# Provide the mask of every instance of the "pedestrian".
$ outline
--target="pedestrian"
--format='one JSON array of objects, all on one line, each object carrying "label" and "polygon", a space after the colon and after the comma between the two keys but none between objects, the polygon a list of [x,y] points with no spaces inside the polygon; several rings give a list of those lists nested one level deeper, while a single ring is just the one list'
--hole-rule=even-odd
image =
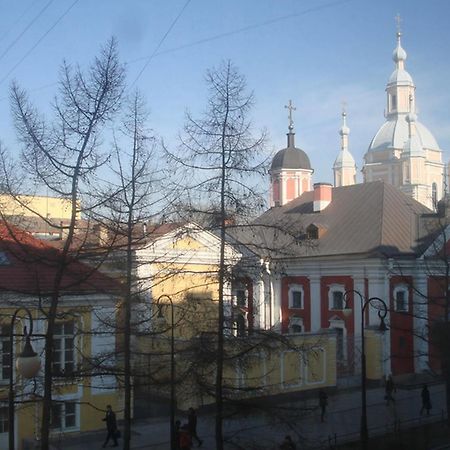
[{"label": "pedestrian", "polygon": [[326,410],[328,403],[328,397],[325,391],[321,390],[319,392],[319,405],[321,409],[321,421],[323,424],[325,418]]},{"label": "pedestrian", "polygon": [[191,450],[192,446],[192,442],[191,435],[188,424],[185,424],[180,427],[178,435],[179,436],[179,440],[178,444],[180,450]]},{"label": "pedestrian", "polygon": [[395,399],[392,394],[396,392],[396,388],[393,380],[392,375],[389,375],[386,381],[385,390],[385,394],[386,406],[389,406],[391,401],[393,402],[391,403],[395,403]]},{"label": "pedestrian", "polygon": [[281,449],[279,450],[296,450],[296,446],[292,439],[290,435],[286,435],[284,440],[281,444],[279,448]]},{"label": "pedestrian", "polygon": [[191,406],[188,411],[188,424],[189,430],[191,437],[195,439],[197,442],[199,447],[202,445],[203,441],[198,437],[197,432],[197,418],[196,411]]},{"label": "pedestrian", "polygon": [[422,415],[425,409],[427,413],[427,416],[430,415],[430,411],[432,408],[431,400],[430,397],[430,393],[428,389],[427,384],[423,384],[422,391],[421,390],[422,407],[420,411],[420,415]]},{"label": "pedestrian", "polygon": [[102,447],[105,448],[110,438],[112,438],[114,447],[118,447],[117,436],[117,430],[116,415],[112,409],[111,405],[107,405],[106,415],[102,420],[106,422],[107,433],[105,441]]},{"label": "pedestrian", "polygon": [[180,435],[181,421],[176,419],[174,429],[174,434],[173,438],[175,443],[175,449],[178,450],[180,449]]}]

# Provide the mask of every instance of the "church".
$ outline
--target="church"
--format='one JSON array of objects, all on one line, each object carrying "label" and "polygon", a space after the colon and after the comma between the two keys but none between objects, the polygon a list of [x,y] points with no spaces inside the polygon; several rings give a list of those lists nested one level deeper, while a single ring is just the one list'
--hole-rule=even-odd
[{"label": "church", "polygon": [[[405,69],[406,53],[401,44],[401,32],[397,31],[397,44],[392,55],[395,66],[386,86],[386,98],[385,121],[375,134],[365,154],[362,170],[364,183],[382,180],[396,187],[410,197],[434,211],[438,201],[444,196],[444,164],[442,160],[443,151],[430,131],[418,120],[416,104],[416,89],[412,77]],[[289,111],[289,131],[287,135],[287,147],[277,153],[273,159],[270,171],[271,192],[270,197],[270,206],[281,206],[312,189],[312,181],[313,169],[307,154],[302,150],[295,147],[292,113],[293,108],[291,101],[287,107]],[[341,137],[341,148],[333,166],[335,187],[348,186],[356,183],[356,166],[355,161],[349,149],[349,138],[350,130],[347,124],[346,111],[342,112],[342,125],[339,132]]]},{"label": "church", "polygon": [[[393,374],[397,376],[440,369],[427,335],[435,322],[443,317],[446,298],[442,256],[443,242],[437,239],[446,218],[445,204],[441,200],[446,192],[442,150],[429,130],[417,118],[416,87],[405,67],[406,56],[398,30],[396,46],[392,56],[395,66],[386,86],[386,100],[385,121],[375,134],[364,156],[362,184],[356,184],[356,163],[349,149],[349,133],[346,112],[342,112],[342,125],[340,129],[341,147],[333,166],[334,184],[313,182],[313,168],[306,152],[296,147],[292,113],[295,108],[289,101],[289,123],[286,147],[275,154],[270,169],[270,208],[255,221],[253,228],[234,232],[234,237],[261,259],[261,274],[252,277],[251,293],[248,297],[247,323],[264,328],[278,328],[281,333],[317,333],[334,331],[337,341],[338,375],[347,376],[358,372],[362,335],[371,332],[378,334],[381,303],[386,304],[386,329],[380,336],[381,348],[371,356],[372,362],[377,359],[383,375]],[[432,259],[434,270],[429,268]]]}]

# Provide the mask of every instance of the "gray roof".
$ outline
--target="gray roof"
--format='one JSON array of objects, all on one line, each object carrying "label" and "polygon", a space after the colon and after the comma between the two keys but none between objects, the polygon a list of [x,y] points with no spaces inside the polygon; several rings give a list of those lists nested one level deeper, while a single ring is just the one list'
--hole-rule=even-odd
[{"label": "gray roof", "polygon": [[[300,257],[333,256],[355,254],[370,256],[382,256],[411,255],[418,251],[420,228],[420,216],[431,212],[428,208],[404,194],[394,186],[379,181],[336,188],[332,189],[332,201],[323,211],[313,213],[313,191],[307,192],[284,206],[272,208],[262,215],[249,227],[234,231],[234,237],[260,255],[269,255],[274,258],[287,257]],[[319,229],[319,239],[308,238],[307,227],[312,224]]]},{"label": "gray roof", "polygon": [[294,140],[294,133],[290,131],[287,135],[288,139],[288,144],[287,148],[282,149],[276,153],[272,161],[271,170],[284,169],[302,169],[311,170],[311,166],[309,158],[305,152],[299,148],[295,147]]}]

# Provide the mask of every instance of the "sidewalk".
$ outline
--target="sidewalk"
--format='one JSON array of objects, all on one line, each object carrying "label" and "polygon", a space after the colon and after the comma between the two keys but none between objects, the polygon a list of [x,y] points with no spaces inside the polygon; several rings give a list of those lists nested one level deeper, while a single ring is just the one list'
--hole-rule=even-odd
[{"label": "sidewalk", "polygon": [[[240,443],[241,447],[247,450],[256,449],[276,449],[287,433],[300,443],[302,449],[329,448],[330,444],[339,444],[358,439],[359,434],[361,410],[361,394],[359,390],[341,391],[329,397],[329,404],[325,423],[320,423],[320,412],[315,398],[281,405],[276,410],[276,419],[264,413],[248,416],[244,415],[224,421],[224,435]],[[444,385],[430,386],[433,409],[429,417],[419,415],[421,405],[420,388],[404,390],[399,388],[395,394],[396,404],[387,407],[384,400],[384,389],[380,388],[367,390],[367,407],[369,432],[370,436],[385,434],[399,427],[403,429],[417,425],[440,420],[444,404]],[[137,421],[132,426],[132,450],[169,450],[169,418],[163,417]],[[77,437],[61,439],[59,443],[55,442],[55,449],[70,450],[92,450],[101,448],[106,433],[102,431]],[[202,448],[206,450],[214,450],[214,416],[199,414],[198,433],[204,442]],[[184,422],[186,417],[179,417]]]}]

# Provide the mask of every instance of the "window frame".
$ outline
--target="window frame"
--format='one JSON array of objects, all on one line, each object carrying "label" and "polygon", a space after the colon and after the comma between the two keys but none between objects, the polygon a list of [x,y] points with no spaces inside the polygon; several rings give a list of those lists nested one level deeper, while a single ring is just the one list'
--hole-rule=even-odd
[{"label": "window frame", "polygon": [[[305,332],[304,321],[302,317],[296,316],[291,316],[289,319],[289,334],[301,334]],[[294,327],[295,327],[297,326],[301,327],[301,331],[294,331]]]},{"label": "window frame", "polygon": [[[10,365],[9,365],[11,349],[10,329],[10,325],[3,324],[0,327],[1,334],[0,339],[0,354],[1,358],[0,377],[0,385],[8,383],[12,374]],[[6,346],[10,350],[3,351]]]},{"label": "window frame", "polygon": [[[60,400],[56,400],[52,406],[51,415],[51,419],[50,428],[52,432],[70,431],[74,431],[80,429],[79,406],[80,406],[76,399],[62,399]],[[54,411],[56,408],[60,409],[59,416],[60,420],[58,426],[53,425],[54,417]],[[73,416],[74,420],[74,425],[67,425],[67,418]],[[67,410],[67,405],[73,406],[74,410],[68,413]]]},{"label": "window frame", "polygon": [[[394,311],[401,313],[408,313],[410,308],[409,291],[408,286],[403,284],[399,284],[401,285],[396,285],[393,290],[393,299]],[[405,306],[405,308],[399,308],[399,303],[397,297],[398,292],[399,293],[403,293],[404,295],[404,299],[403,299]]]},{"label": "window frame", "polygon": [[[53,340],[52,371],[55,376],[61,376],[75,372],[77,363],[76,341],[77,331],[77,324],[75,320],[71,320],[69,321],[57,322],[54,326],[61,326],[63,332],[62,334],[54,333]],[[65,332],[65,328],[68,324],[72,324],[73,328],[72,333]],[[66,346],[68,339],[72,339],[72,346],[68,349]],[[71,350],[71,359],[67,359],[67,352]],[[58,361],[56,361],[55,355],[59,355]],[[60,343],[58,349],[56,342]],[[70,369],[70,363],[72,366]],[[55,367],[59,366],[59,369]]]},{"label": "window frame", "polygon": [[[333,284],[329,286],[328,299],[328,309],[331,311],[343,311],[345,308],[345,293],[346,291],[344,285],[340,284]],[[340,308],[335,308],[334,305],[335,299],[334,294],[339,292],[342,296],[342,304]]]},{"label": "window frame", "polygon": [[[291,309],[304,309],[304,303],[305,305],[304,296],[304,289],[302,285],[298,284],[291,284],[289,285],[288,294],[288,308]],[[294,306],[294,292],[300,292],[301,294],[301,306]]]}]

